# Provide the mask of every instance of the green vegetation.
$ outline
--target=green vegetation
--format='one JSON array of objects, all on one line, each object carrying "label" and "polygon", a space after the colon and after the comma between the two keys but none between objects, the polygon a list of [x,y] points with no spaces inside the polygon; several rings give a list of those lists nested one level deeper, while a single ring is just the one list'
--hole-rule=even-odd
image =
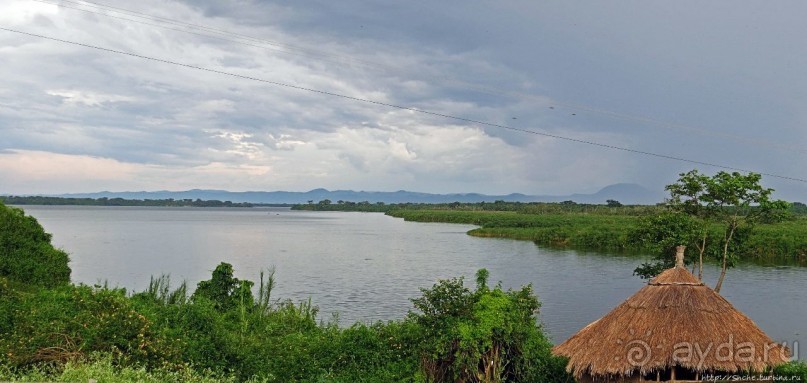
[{"label": "green vegetation", "polygon": [[[610,252],[655,252],[652,247],[653,242],[638,240],[637,228],[645,222],[658,215],[639,216],[599,214],[565,213],[533,214],[528,213],[461,210],[390,210],[387,215],[417,222],[436,222],[468,224],[482,226],[467,232],[472,236],[503,238],[535,241],[538,245]],[[763,261],[786,261],[807,262],[807,217],[795,216],[782,222],[757,224],[753,232],[741,231],[733,246],[739,259]],[[719,238],[722,233],[719,226],[710,225],[708,231],[713,238]],[[710,241],[713,245],[709,253],[715,254],[717,241]],[[688,260],[697,259],[697,253],[687,256]],[[670,258],[669,252],[665,252],[665,258]],[[695,251],[694,245],[687,251]]]},{"label": "green vegetation", "polygon": [[72,198],[37,196],[0,196],[0,202],[10,205],[69,205],[92,206],[136,206],[159,207],[252,207],[256,204],[248,203],[234,203],[230,201],[191,199],[183,199],[179,200],[171,199],[148,199],[142,200],[136,199],[108,198],[104,197],[95,199],[91,198]]},{"label": "green vegetation", "polygon": [[551,345],[535,318],[539,304],[529,285],[517,291],[487,286],[487,271],[479,271],[475,290],[464,287],[462,278],[443,281],[422,292],[422,297],[413,300],[414,309],[404,320],[367,324],[358,323],[343,329],[335,323],[318,321],[318,310],[312,303],[273,299],[274,275],[262,276],[255,297],[252,292],[253,282],[234,278],[232,265],[221,263],[213,272],[210,280],[200,282],[192,295],[184,283],[172,288],[168,277],[152,278],[148,290],[134,294],[104,286],[68,285],[69,269],[64,255],[57,263],[68,270],[56,283],[21,278],[29,265],[13,260],[35,255],[37,251],[57,252],[35,220],[18,210],[0,204],[3,220],[4,274],[0,276],[0,380],[85,381],[90,378],[108,382],[332,382],[567,382],[564,361],[551,355]]},{"label": "green vegetation", "polygon": [[[551,345],[535,318],[540,305],[529,285],[517,290],[489,287],[487,270],[478,271],[475,288],[466,287],[462,278],[442,280],[413,300],[413,310],[403,320],[366,324],[358,323],[346,328],[318,319],[318,308],[309,301],[297,302],[273,298],[274,278],[272,270],[256,283],[235,278],[232,266],[223,262],[191,292],[185,282],[173,288],[167,276],[152,278],[148,290],[132,294],[122,289],[69,284],[68,255],[52,247],[49,237],[35,219],[0,203],[0,380],[44,381],[165,382],[478,382],[573,382],[565,371],[565,360],[551,355]],[[378,204],[323,201],[295,207],[310,210],[381,211],[410,221],[460,223],[481,226],[468,232],[475,236],[523,239],[545,245],[616,251],[650,251],[660,254],[683,242],[693,251],[728,264],[738,258],[807,260],[807,217],[800,212],[804,205],[792,204],[789,217],[778,213],[772,220],[761,200],[744,194],[745,202],[724,197],[713,204],[706,199],[715,197],[694,189],[672,194],[672,206],[625,206],[613,200],[604,205],[493,202],[473,204]],[[799,382],[807,378],[807,364],[794,362],[776,369],[775,373]],[[752,188],[767,198],[768,189]],[[741,189],[747,184],[729,182]]]},{"label": "green vegetation", "polygon": [[[760,183],[761,175],[756,173],[742,174],[738,172],[729,173],[722,171],[711,177],[702,174],[695,170],[685,173],[681,173],[678,180],[665,188],[671,193],[667,204],[670,209],[687,214],[697,228],[686,228],[690,233],[686,237],[701,238],[698,247],[700,254],[700,270],[702,270],[703,256],[710,241],[709,225],[721,227],[722,237],[711,237],[711,242],[718,241],[721,249],[716,258],[720,261],[721,271],[715,290],[719,293],[728,269],[734,265],[739,257],[735,244],[740,241],[737,237],[751,233],[758,222],[775,223],[783,220],[790,206],[787,202],[770,199],[773,189],[763,187]],[[684,244],[689,242],[688,238],[681,238]]]},{"label": "green vegetation", "polygon": [[316,203],[311,201],[307,204],[292,205],[292,210],[325,211],[388,212],[402,210],[423,211],[421,210],[439,211],[500,212],[515,212],[527,214],[565,214],[574,213],[604,215],[642,216],[656,213],[662,210],[663,207],[643,205],[623,205],[612,201],[611,206],[594,204],[581,204],[570,201],[566,201],[558,203],[532,202],[528,203],[522,202],[507,202],[500,200],[494,202],[464,203],[457,202],[432,204],[426,203],[400,203],[386,204],[382,202],[373,203],[366,201],[359,202],[322,200]]},{"label": "green vegetation", "polygon": [[64,252],[54,248],[51,244],[51,238],[33,217],[26,216],[22,210],[8,207],[0,203],[0,278],[6,278],[12,283],[41,286],[52,287],[68,283],[70,278],[70,270],[68,266],[68,255]]},{"label": "green vegetation", "polygon": [[[323,211],[343,211],[366,212],[385,212],[394,206],[400,206],[397,204],[392,204],[388,205],[382,202],[375,203],[371,203],[367,201],[358,202],[338,201],[335,203],[327,199],[315,203],[311,201],[307,204],[298,204],[291,207],[292,210]],[[402,206],[406,204],[399,204]]]},{"label": "green vegetation", "polygon": [[[675,262],[672,256],[676,251],[676,247],[680,245],[688,246],[685,251],[691,255],[684,258],[684,262],[688,264],[695,262],[699,264],[699,276],[702,277],[703,265],[702,261],[708,245],[715,242],[707,240],[717,234],[709,232],[703,221],[694,218],[684,213],[676,211],[666,211],[658,215],[640,218],[638,226],[631,234],[631,242],[643,247],[655,255],[655,262],[645,262],[634,270],[634,274],[644,279],[649,279],[674,266]],[[698,257],[692,256],[695,250],[698,250]],[[712,245],[710,253],[716,252]]]},{"label": "green vegetation", "polygon": [[783,378],[776,381],[789,382],[803,382],[807,381],[807,363],[800,361],[795,361],[779,367],[774,370],[774,374],[778,377]]},{"label": "green vegetation", "polygon": [[[94,354],[82,361],[70,361],[63,365],[40,365],[21,370],[16,370],[0,365],[0,379],[13,381],[28,382],[63,382],[67,383],[86,382],[93,380],[106,383],[236,383],[235,377],[229,376],[220,376],[208,371],[198,372],[192,369],[182,369],[178,370],[166,369],[150,369],[140,366],[121,366],[108,354]],[[260,380],[250,380],[249,382],[258,382]]]},{"label": "green vegetation", "polygon": [[403,320],[340,328],[334,323],[317,322],[317,309],[308,302],[275,301],[266,306],[242,290],[251,283],[234,279],[231,266],[223,262],[214,272],[211,280],[203,281],[189,300],[184,285],[172,290],[167,277],[153,279],[149,290],[129,296],[121,289],[68,285],[55,288],[13,288],[3,281],[0,290],[0,379],[39,376],[44,380],[97,379],[109,376],[111,381],[209,381],[213,380],[283,382],[565,382],[564,361],[549,354],[551,345],[534,318],[539,305],[530,287],[505,291],[500,287],[488,288],[485,280],[481,278],[475,291],[464,287],[462,279],[443,280],[414,300],[416,310]]},{"label": "green vegetation", "polygon": [[541,245],[617,251],[630,250],[628,235],[636,224],[636,217],[632,216],[571,213],[531,214],[512,212],[464,211],[429,210],[394,210],[387,213],[392,216],[402,218],[408,221],[458,223],[478,225],[482,228],[470,230],[469,234],[473,236],[507,238],[533,241]]},{"label": "green vegetation", "polygon": [[423,330],[418,354],[420,371],[428,382],[563,382],[572,380],[565,372],[565,360],[552,356],[550,344],[535,323],[533,313],[538,310],[539,304],[529,285],[517,291],[503,291],[499,285],[490,290],[487,285],[487,271],[483,269],[477,273],[477,287],[474,292],[465,287],[462,278],[442,281],[429,290],[422,290],[423,296],[412,301],[419,312],[410,314],[410,319]]},{"label": "green vegetation", "polygon": [[402,204],[376,204],[326,200],[292,207],[298,210],[380,212],[409,221],[472,224],[480,227],[469,231],[468,235],[533,241],[542,246],[563,247],[610,252],[650,252],[657,256],[657,261],[644,264],[635,270],[638,275],[647,278],[672,265],[672,248],[679,244],[689,245],[687,261],[697,260],[699,275],[703,272],[703,259],[717,260],[721,267],[721,282],[726,270],[742,259],[758,261],[807,263],[807,209],[803,203],[788,203],[770,199],[773,190],[760,186],[761,175],[720,172],[710,178],[694,170],[680,175],[679,181],[666,187],[671,197],[666,203],[653,206],[625,205],[615,200],[607,200],[604,205],[581,204],[570,201],[555,203],[529,203],[496,201],[492,203]]}]

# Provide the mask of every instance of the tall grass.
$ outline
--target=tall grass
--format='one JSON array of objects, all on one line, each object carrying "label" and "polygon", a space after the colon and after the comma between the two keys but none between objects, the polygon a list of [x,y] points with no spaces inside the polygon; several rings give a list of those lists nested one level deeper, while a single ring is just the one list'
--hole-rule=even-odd
[{"label": "tall grass", "polygon": [[[429,210],[415,210],[395,209],[385,214],[409,221],[473,224],[481,227],[470,230],[468,234],[474,236],[504,238],[533,241],[539,245],[594,250],[639,252],[644,250],[641,245],[630,240],[630,235],[636,228],[642,215],[624,214],[550,213],[535,214],[512,211]],[[807,263],[807,217],[797,216],[789,220],[773,224],[759,224],[743,238],[737,238],[735,250],[740,258],[750,260],[784,260]],[[711,237],[716,240],[722,237],[721,225],[713,224],[709,229]],[[657,207],[626,207],[635,213],[642,212],[652,213],[656,211]],[[599,210],[610,209],[615,211],[622,208],[603,208]]]}]

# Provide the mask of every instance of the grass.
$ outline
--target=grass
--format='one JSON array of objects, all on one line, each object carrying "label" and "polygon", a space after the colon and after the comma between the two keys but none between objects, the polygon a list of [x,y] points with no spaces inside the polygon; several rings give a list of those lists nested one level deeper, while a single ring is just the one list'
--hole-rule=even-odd
[{"label": "grass", "polygon": [[[106,383],[210,383],[234,383],[236,380],[234,376],[226,376],[213,373],[209,371],[198,371],[191,369],[172,370],[168,369],[150,369],[140,366],[119,366],[114,363],[114,358],[109,354],[94,354],[91,360],[80,362],[70,362],[61,367],[47,366],[40,366],[18,371],[0,367],[0,380],[4,381],[25,382],[67,382],[72,383],[94,381]],[[249,383],[257,383],[263,380],[251,379]]]},{"label": "grass", "polygon": [[774,224],[766,224],[757,226],[754,231],[747,240],[745,244],[746,257],[765,259],[777,258],[784,257],[793,259],[803,263],[807,262],[807,218],[802,217],[797,219]]},{"label": "grass", "polygon": [[[533,213],[510,211],[433,210],[392,209],[385,214],[413,222],[435,222],[469,224],[481,226],[469,231],[469,235],[480,237],[507,238],[519,240],[529,240],[544,246],[561,247],[612,252],[640,252],[645,250],[630,240],[631,233],[639,223],[640,214],[610,214],[570,212]],[[793,219],[773,224],[758,224],[747,238],[742,239],[742,245],[738,247],[738,255],[744,260],[785,260],[803,263],[807,262],[807,217],[796,215]],[[720,236],[720,227],[714,224],[711,229],[716,237]],[[627,210],[631,213],[640,211],[652,213],[654,209],[634,210]]]},{"label": "grass", "polygon": [[404,210],[394,210],[386,213],[391,216],[418,222],[438,222],[471,224],[481,226],[468,232],[469,235],[480,237],[508,238],[522,240],[530,240],[542,245],[599,250],[618,251],[629,250],[628,235],[638,222],[636,216],[583,214],[583,213],[526,214],[515,212],[457,211],[426,210],[422,211]]}]

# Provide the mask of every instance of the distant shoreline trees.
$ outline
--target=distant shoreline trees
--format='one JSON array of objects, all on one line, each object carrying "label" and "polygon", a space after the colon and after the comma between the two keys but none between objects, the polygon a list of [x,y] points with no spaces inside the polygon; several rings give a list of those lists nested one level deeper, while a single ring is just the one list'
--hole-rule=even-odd
[{"label": "distant shoreline trees", "polygon": [[110,198],[105,197],[97,198],[73,198],[41,196],[0,196],[0,202],[10,205],[65,205],[88,206],[135,206],[158,207],[251,207],[259,205],[251,203],[214,200],[188,199],[146,199],[142,200],[136,199]]}]

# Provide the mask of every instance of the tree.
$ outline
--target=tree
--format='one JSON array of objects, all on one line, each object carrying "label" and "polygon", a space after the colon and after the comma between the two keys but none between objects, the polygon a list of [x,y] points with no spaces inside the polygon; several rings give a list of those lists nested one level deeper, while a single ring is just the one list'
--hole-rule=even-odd
[{"label": "tree", "polygon": [[789,204],[784,201],[770,199],[770,195],[774,190],[770,188],[764,188],[760,185],[761,175],[756,173],[751,173],[744,175],[738,172],[729,173],[721,171],[711,178],[710,182],[706,185],[706,192],[701,198],[714,213],[715,218],[724,225],[723,247],[721,261],[721,273],[715,288],[715,292],[720,292],[726,273],[727,267],[734,262],[729,253],[730,246],[735,235],[739,229],[746,228],[750,230],[757,222],[777,217],[773,219],[781,219],[781,213],[789,209]]},{"label": "tree", "polygon": [[608,199],[606,202],[608,207],[621,207],[623,206],[619,201],[611,199]]},{"label": "tree", "polygon": [[677,212],[681,212],[690,216],[693,220],[693,222],[698,224],[699,240],[694,244],[698,252],[698,277],[701,281],[703,277],[703,267],[704,255],[707,247],[709,219],[714,216],[714,208],[703,204],[702,200],[710,180],[708,176],[699,173],[697,168],[689,172],[679,174],[679,178],[677,182],[671,185],[667,185],[665,189],[670,192],[670,198],[666,202],[666,206]]},{"label": "tree", "polygon": [[69,259],[67,253],[52,246],[51,237],[33,217],[24,215],[23,210],[6,206],[0,203],[0,277],[6,277],[9,281],[38,286],[53,287],[69,283],[71,271],[68,265]]},{"label": "tree", "polygon": [[707,225],[711,222],[721,225],[723,232],[719,257],[721,272],[714,290],[719,293],[724,282],[727,270],[737,260],[733,247],[738,232],[742,231],[746,234],[752,230],[755,224],[761,221],[770,221],[781,220],[789,207],[787,202],[770,199],[773,189],[763,187],[760,183],[761,175],[756,173],[742,174],[738,172],[729,173],[722,171],[711,177],[700,174],[696,169],[687,173],[681,173],[678,181],[666,188],[672,194],[668,203],[673,209],[683,212],[703,221],[699,249],[702,261],[708,235]]},{"label": "tree", "polygon": [[644,263],[634,270],[634,274],[644,279],[650,279],[675,265],[673,255],[677,246],[684,245],[689,249],[693,243],[697,244],[700,237],[700,224],[694,219],[685,213],[673,211],[667,211],[655,216],[642,218],[637,228],[630,235],[631,241],[655,253],[656,262],[650,263]]}]

